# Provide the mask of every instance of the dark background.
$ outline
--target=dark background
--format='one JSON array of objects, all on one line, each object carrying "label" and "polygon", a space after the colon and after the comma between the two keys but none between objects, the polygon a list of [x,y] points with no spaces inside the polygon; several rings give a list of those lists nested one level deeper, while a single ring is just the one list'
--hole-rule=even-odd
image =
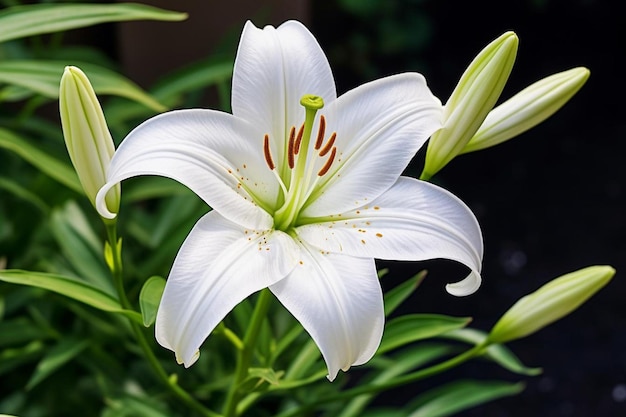
[{"label": "dark background", "polygon": [[[612,264],[619,272],[608,287],[572,315],[531,337],[509,344],[527,365],[544,367],[543,375],[527,379],[527,388],[520,396],[504,399],[462,414],[468,416],[626,416],[626,286],[620,272],[626,270],[626,223],[626,177],[622,151],[625,139],[623,63],[626,41],[619,2],[584,0],[556,1],[431,1],[313,2],[312,30],[329,56],[340,92],[376,77],[403,71],[422,71],[435,94],[445,102],[468,63],[487,43],[507,30],[514,30],[520,39],[517,61],[502,97],[507,98],[528,85],[548,75],[574,67],[585,66],[591,70],[591,78],[574,99],[544,124],[503,145],[457,158],[433,180],[461,197],[478,215],[485,239],[484,283],[476,295],[460,299],[447,295],[442,287],[452,273],[461,278],[463,271],[444,263],[428,262],[429,276],[406,310],[473,316],[474,326],[487,330],[512,303],[554,277],[591,264]],[[506,378],[513,381],[522,379],[478,361],[453,372],[459,378]],[[428,381],[384,396],[384,402],[403,402],[411,396],[430,387]],[[395,281],[414,272],[408,264],[387,264]],[[417,158],[412,174],[418,174],[421,163]]]},{"label": "dark background", "polygon": [[[406,310],[474,316],[474,326],[487,330],[516,299],[561,274],[592,264],[611,264],[619,271],[611,284],[577,312],[541,332],[510,345],[526,364],[545,368],[540,377],[528,378],[524,394],[489,404],[463,414],[469,416],[626,416],[626,311],[624,307],[626,288],[621,272],[626,270],[625,173],[623,154],[625,134],[622,66],[626,44],[623,21],[617,2],[588,0],[546,1],[445,1],[363,2],[373,7],[358,6],[357,2],[343,1],[344,8],[324,2],[313,3],[312,30],[330,56],[340,92],[375,77],[403,71],[424,72],[434,93],[445,102],[465,67],[484,45],[507,30],[514,30],[520,38],[518,57],[503,98],[548,75],[574,67],[585,66],[592,70],[589,81],[572,101],[546,123],[498,147],[457,158],[433,180],[461,197],[477,213],[485,238],[484,283],[476,295],[460,299],[446,295],[442,287],[452,273],[461,278],[463,271],[442,262],[425,263],[431,274]],[[456,377],[521,379],[479,362],[464,366],[454,373]],[[430,387],[428,382],[405,388],[383,401],[403,403],[407,397]],[[394,278],[412,275],[407,264],[387,264]],[[412,174],[418,174],[421,163],[417,158]]]},{"label": "dark background", "polygon": [[[468,378],[526,380],[527,388],[520,396],[504,399],[467,412],[463,416],[626,416],[626,286],[622,273],[626,270],[625,169],[622,161],[625,137],[623,63],[626,44],[620,1],[586,0],[453,1],[449,0],[242,1],[219,3],[195,1],[168,2],[163,0],[150,3],[191,13],[189,21],[181,23],[127,23],[118,25],[118,54],[128,76],[148,88],[158,75],[219,50],[233,55],[243,22],[249,18],[258,26],[296,18],[306,22],[330,58],[340,94],[362,83],[386,75],[406,71],[423,72],[433,92],[445,102],[466,66],[482,47],[508,29],[516,32],[521,40],[516,64],[502,97],[506,98],[545,76],[577,66],[586,66],[592,71],[588,83],[561,111],[538,127],[501,146],[457,158],[433,180],[462,198],[478,216],[485,238],[484,283],[476,294],[462,299],[446,295],[443,284],[460,279],[465,272],[458,266],[443,262],[380,264],[392,270],[383,284],[388,289],[425,266],[431,272],[422,287],[405,306],[405,311],[431,312],[474,317],[474,326],[488,331],[502,313],[520,297],[559,275],[593,264],[611,264],[619,271],[609,286],[571,316],[534,335],[509,345],[527,365],[544,367],[543,376],[522,378],[480,361],[464,365],[445,378]],[[378,404],[401,404],[432,386],[432,380],[386,394]],[[418,175],[423,155],[419,155],[408,174]]]}]

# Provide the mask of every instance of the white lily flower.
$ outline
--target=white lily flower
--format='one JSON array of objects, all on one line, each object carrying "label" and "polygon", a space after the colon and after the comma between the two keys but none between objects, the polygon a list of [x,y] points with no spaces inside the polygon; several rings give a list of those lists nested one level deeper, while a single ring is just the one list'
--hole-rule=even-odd
[{"label": "white lily flower", "polygon": [[402,74],[370,82],[337,98],[329,63],[315,39],[303,25],[292,20],[276,28],[259,29],[249,22],[244,27],[235,63],[232,98],[233,114],[203,109],[172,111],[148,120],[131,132],[118,149],[109,168],[107,185],[100,190],[98,204],[101,215],[112,217],[102,199],[108,189],[126,178],[144,174],[162,175],[182,182],[214,209],[199,220],[181,247],[168,278],[156,321],[157,342],[174,351],[178,361],[188,367],[196,361],[201,344],[229,311],[252,293],[268,287],[313,338],[327,363],[329,380],[334,379],[339,371],[368,361],[378,348],[384,325],[383,298],[373,259],[420,260],[436,258],[452,259],[468,266],[471,271],[467,279],[447,286],[449,293],[465,296],[479,288],[482,247],[481,231],[473,214],[460,200],[444,190],[427,183],[399,176],[422,144],[440,127],[441,106],[419,74]]}]

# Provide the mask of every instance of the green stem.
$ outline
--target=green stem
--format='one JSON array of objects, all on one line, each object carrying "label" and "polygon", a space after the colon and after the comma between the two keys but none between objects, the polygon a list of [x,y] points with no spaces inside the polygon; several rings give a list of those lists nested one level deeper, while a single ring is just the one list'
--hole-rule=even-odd
[{"label": "green stem", "polygon": [[243,344],[243,349],[239,350],[234,378],[227,395],[223,413],[224,417],[233,417],[237,415],[237,406],[241,398],[242,394],[239,389],[241,384],[247,377],[258,337],[264,320],[272,300],[272,294],[266,287],[260,294],[248,328],[244,337]]},{"label": "green stem", "polygon": [[[194,398],[173,380],[168,375],[154,353],[142,329],[137,323],[129,319],[130,324],[137,341],[153,370],[161,380],[179,400],[204,417],[221,417],[221,415],[208,409]],[[105,223],[109,244],[111,248],[111,270],[113,277],[115,287],[123,309],[134,310],[127,296],[124,287],[122,269],[121,251],[118,242],[116,227],[116,222],[111,223]]]},{"label": "green stem", "polygon": [[355,397],[359,395],[382,391],[390,389],[427,378],[457,366],[483,353],[486,346],[480,344],[448,360],[424,369],[404,375],[387,382],[360,386],[319,399],[314,403],[306,404],[301,407],[279,414],[277,417],[289,417],[302,416],[313,409],[320,404],[326,404]]}]

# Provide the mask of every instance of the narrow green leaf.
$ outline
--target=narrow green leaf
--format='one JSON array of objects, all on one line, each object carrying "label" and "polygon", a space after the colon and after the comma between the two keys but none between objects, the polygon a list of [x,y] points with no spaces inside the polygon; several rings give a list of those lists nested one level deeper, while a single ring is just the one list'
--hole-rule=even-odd
[{"label": "narrow green leaf", "polygon": [[151,276],[144,284],[140,292],[139,301],[144,326],[147,327],[151,326],[155,321],[161,298],[165,287],[166,281],[165,279],[159,276]]},{"label": "narrow green leaf", "polygon": [[48,205],[37,195],[24,187],[20,184],[14,181],[4,178],[0,177],[0,188],[11,193],[17,197],[31,204],[38,209],[43,213],[47,213],[49,209]]},{"label": "narrow green leaf", "polygon": [[144,396],[140,397],[126,393],[124,397],[117,399],[108,399],[107,404],[108,408],[100,415],[103,417],[132,417],[136,416],[149,417],[170,417],[173,415],[161,401],[158,396]]},{"label": "narrow green leaf", "polygon": [[54,210],[50,219],[50,225],[53,236],[61,248],[64,256],[69,262],[78,276],[102,290],[112,295],[116,294],[109,271],[102,258],[103,244],[99,238],[79,206],[73,201],[69,201],[62,207]]},{"label": "narrow green leaf", "polygon": [[360,416],[362,417],[406,417],[403,411],[398,410],[394,408],[378,408],[380,409],[369,410]]},{"label": "narrow green leaf", "polygon": [[94,4],[41,4],[11,7],[0,11],[0,42],[34,35],[64,31],[71,29],[95,25],[100,23],[136,20],[150,20],[179,21],[187,18],[187,14],[168,11],[146,5],[130,3],[104,5]]},{"label": "narrow green leaf", "polygon": [[58,369],[81,353],[90,343],[86,340],[79,340],[68,338],[61,340],[57,345],[48,350],[46,354],[38,364],[26,386],[26,389],[29,390],[33,388],[48,377]]},{"label": "narrow green leaf", "polygon": [[5,349],[0,352],[0,376],[24,364],[37,360],[45,350],[45,345],[41,340],[36,340],[18,348]]},{"label": "narrow green leaf", "polygon": [[196,91],[214,85],[219,82],[228,80],[232,77],[233,69],[233,63],[231,59],[216,63],[213,59],[197,63],[173,74],[172,74],[162,81],[154,88],[155,96],[171,99],[185,92]]},{"label": "narrow green leaf", "polygon": [[43,172],[76,192],[83,193],[82,187],[74,170],[69,163],[65,163],[47,154],[31,143],[27,140],[8,130],[0,127],[0,148],[4,148],[17,154]]},{"label": "narrow green leaf", "polygon": [[431,314],[413,314],[399,317],[390,321],[386,326],[381,343],[377,353],[381,354],[388,351],[409,343],[437,336],[455,329],[461,328],[467,325],[471,320],[471,318],[462,318]]},{"label": "narrow green leaf", "polygon": [[385,314],[387,317],[416,290],[427,275],[427,271],[423,270],[411,278],[387,292],[384,296],[384,306]]},{"label": "narrow green leaf", "polygon": [[273,369],[269,368],[249,368],[248,379],[258,379],[266,382],[272,385],[278,385],[283,372],[277,372]]},{"label": "narrow green leaf", "polygon": [[[198,92],[213,86],[227,83],[232,76],[233,66],[232,60],[216,62],[212,59],[181,69],[171,74],[159,82],[157,86],[151,89],[151,96],[171,107],[180,105],[184,94]],[[132,103],[125,103],[120,100],[112,101],[105,106],[105,113],[111,125],[116,125],[134,119],[141,119],[146,117],[146,109]]]},{"label": "narrow green leaf", "polygon": [[103,291],[85,282],[76,279],[55,274],[20,270],[0,270],[0,281],[21,285],[42,288],[63,295],[91,306],[100,310],[115,313],[122,314],[134,320],[139,323],[143,322],[141,315],[136,312],[123,309],[117,300]]},{"label": "narrow green leaf", "polygon": [[29,89],[46,97],[54,99],[58,99],[60,81],[64,68],[70,64],[78,67],[86,73],[95,90],[98,95],[109,94],[127,98],[142,104],[156,112],[162,112],[168,109],[157,101],[133,82],[119,74],[106,68],[88,63],[61,61],[35,60],[10,60],[0,62],[0,82],[18,86]]},{"label": "narrow green leaf", "polygon": [[169,197],[175,195],[193,194],[186,186],[168,178],[147,176],[142,178],[138,181],[129,181],[125,184],[124,193],[124,203],[128,204],[148,199],[163,197]]},{"label": "narrow green leaf", "polygon": [[[531,376],[535,376],[542,373],[542,368],[531,367],[525,366],[514,353],[503,344],[490,344],[487,348],[483,357],[492,361],[498,364],[504,368],[512,372],[523,375]],[[487,338],[487,333],[473,328],[465,328],[461,329],[457,329],[441,335],[441,337],[456,340],[475,345],[483,343]]]},{"label": "narrow green leaf", "polygon": [[[375,369],[368,373],[366,379],[359,382],[360,386],[372,384],[383,384],[403,374],[449,354],[453,351],[452,346],[440,344],[424,344],[411,349],[406,350],[392,357],[382,357],[376,356],[366,365]],[[373,393],[363,394],[353,398],[342,410],[338,417],[358,417],[363,416],[365,409],[378,393]]]},{"label": "narrow green leaf", "polygon": [[466,381],[457,381],[427,392],[418,397],[404,414],[410,417],[445,417],[490,401],[504,397],[519,394],[524,388],[523,383],[512,383],[499,381],[489,382],[471,380]]},{"label": "narrow green leaf", "polygon": [[8,320],[0,321],[0,347],[14,345],[22,344],[33,341],[47,338],[47,336],[41,328],[30,320],[25,317],[18,317]]},{"label": "narrow green leaf", "polygon": [[0,89],[0,102],[11,102],[20,101],[32,96],[33,92],[31,90],[18,86],[10,85]]}]

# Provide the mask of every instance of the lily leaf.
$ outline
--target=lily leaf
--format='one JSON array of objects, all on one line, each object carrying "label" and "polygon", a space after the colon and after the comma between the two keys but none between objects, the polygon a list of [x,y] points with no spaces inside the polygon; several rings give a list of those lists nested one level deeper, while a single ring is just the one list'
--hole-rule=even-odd
[{"label": "lily leaf", "polygon": [[[219,85],[228,82],[232,76],[233,70],[233,63],[231,59],[215,61],[214,59],[209,59],[174,72],[158,82],[151,90],[151,95],[161,102],[171,107],[180,106],[182,97],[185,93],[201,91],[215,85]],[[135,119],[144,119],[150,115],[146,113],[145,107],[132,103],[127,103],[120,100],[112,100],[105,105],[105,113],[109,122],[113,126]]]},{"label": "lily leaf", "polygon": [[[367,379],[360,382],[360,386],[371,384],[384,384],[403,374],[449,354],[453,351],[452,346],[440,344],[425,344],[401,352],[393,357],[376,357],[367,365],[377,369],[367,374]],[[378,393],[368,393],[357,396],[344,406],[338,417],[357,417],[362,416],[368,405]]]},{"label": "lily leaf", "polygon": [[29,390],[33,388],[49,376],[55,371],[74,358],[78,355],[88,346],[89,342],[86,340],[66,339],[62,339],[57,345],[51,348],[38,364],[33,374],[27,384],[25,389]]},{"label": "lily leaf", "polygon": [[155,321],[160,301],[165,287],[166,281],[165,279],[159,276],[151,276],[144,284],[140,292],[139,301],[144,326],[147,327],[151,326]]},{"label": "lily leaf", "polygon": [[[542,368],[530,367],[523,364],[515,354],[503,344],[490,344],[487,348],[483,357],[488,359],[498,364],[504,368],[512,372],[523,375],[531,376],[535,376],[542,373]],[[476,345],[483,343],[487,338],[487,333],[473,328],[462,328],[440,335],[442,337]]]},{"label": "lily leaf", "polygon": [[0,352],[0,376],[24,364],[37,360],[45,351],[45,344],[39,340],[35,340],[25,345],[15,348],[5,349]]},{"label": "lily leaf", "polygon": [[[418,397],[413,405],[409,408],[412,412],[407,411],[404,415],[411,417],[442,417],[449,416],[472,407],[503,397],[515,395],[519,393],[524,389],[524,385],[520,383],[513,383],[498,381],[484,381],[469,380],[465,381],[457,381],[427,392]],[[414,404],[418,404],[416,408]]]},{"label": "lily leaf", "polygon": [[187,18],[187,14],[169,11],[141,4],[129,3],[125,4],[40,4],[10,7],[0,12],[0,42],[41,34],[57,32],[82,27],[92,26],[100,23],[139,20],[181,21]]},{"label": "lily leaf", "polygon": [[427,271],[423,270],[414,276],[386,293],[384,297],[384,302],[385,316],[388,316],[404,301],[415,291],[427,275]]},{"label": "lily leaf", "polygon": [[105,292],[85,282],[76,279],[55,274],[20,270],[0,270],[0,281],[16,284],[40,288],[55,292],[86,304],[100,310],[124,315],[139,323],[143,323],[141,315],[134,311],[123,309],[117,300]]},{"label": "lily leaf", "polygon": [[6,129],[0,128],[0,148],[4,148],[14,152],[46,174],[73,190],[79,193],[83,193],[82,187],[75,172],[71,166],[45,153],[30,143],[25,139]]},{"label": "lily leaf", "polygon": [[42,331],[41,327],[32,322],[31,320],[25,317],[18,317],[14,319],[0,321],[0,347],[25,344],[25,343],[43,339],[44,339],[48,336]]},{"label": "lily leaf", "polygon": [[11,193],[25,201],[31,204],[43,213],[47,213],[50,207],[37,195],[20,184],[14,181],[4,178],[0,177],[0,189],[4,189],[6,191]]},{"label": "lily leaf", "polygon": [[116,72],[100,66],[87,63],[60,61],[38,60],[10,60],[0,62],[0,82],[18,86],[31,90],[49,98],[55,99],[59,97],[59,83],[65,67],[70,64],[81,68],[88,76],[97,94],[109,94],[127,98],[142,104],[156,112],[162,112],[168,109],[134,83]]},{"label": "lily leaf", "polygon": [[85,281],[106,292],[111,295],[117,294],[111,281],[110,273],[102,259],[103,245],[78,204],[71,200],[61,207],[54,209],[50,218],[50,228],[55,239],[58,243],[64,256],[69,262],[78,276],[83,277]]},{"label": "lily leaf", "polygon": [[437,336],[455,329],[463,328],[472,320],[469,318],[462,318],[431,314],[412,314],[399,317],[390,321],[386,326],[382,341],[377,353],[379,355],[396,348],[409,343]]}]

